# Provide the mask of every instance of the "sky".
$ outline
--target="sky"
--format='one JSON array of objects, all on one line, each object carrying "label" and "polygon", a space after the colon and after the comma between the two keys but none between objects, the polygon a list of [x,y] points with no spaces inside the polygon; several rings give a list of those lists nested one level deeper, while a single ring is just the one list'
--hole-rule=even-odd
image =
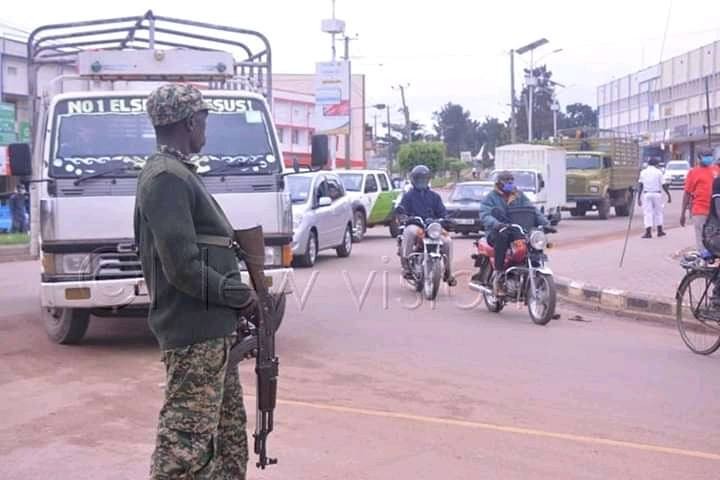
[{"label": "sky", "polygon": [[[720,39],[720,4],[711,0],[628,0],[564,1],[382,0],[336,0],[336,17],[346,21],[346,34],[358,37],[349,43],[353,72],[366,74],[367,104],[384,103],[393,106],[393,122],[400,121],[400,92],[392,86],[405,85],[411,118],[431,127],[433,113],[449,102],[462,104],[478,121],[488,116],[509,117],[510,81],[509,51],[543,37],[550,42],[538,49],[534,57],[553,71],[553,79],[567,86],[557,92],[561,106],[581,101],[596,107],[596,86],[674,56]],[[275,0],[222,2],[214,0],[199,2],[125,0],[121,2],[77,1],[48,2],[40,9],[37,1],[11,2],[0,11],[0,22],[28,30],[44,24],[142,14],[150,8],[157,14],[258,30],[268,36],[273,49],[273,71],[285,73],[313,73],[315,62],[331,60],[331,37],[321,31],[321,20],[331,17],[332,0]],[[522,70],[529,60],[526,55],[516,57],[516,89],[522,89]]]}]

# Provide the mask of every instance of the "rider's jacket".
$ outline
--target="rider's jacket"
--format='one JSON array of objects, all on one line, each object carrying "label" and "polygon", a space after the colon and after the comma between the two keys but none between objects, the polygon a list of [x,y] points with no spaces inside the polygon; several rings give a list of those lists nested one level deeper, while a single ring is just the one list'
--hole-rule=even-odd
[{"label": "rider's jacket", "polygon": [[[480,208],[480,218],[484,226],[485,230],[489,232],[495,229],[498,224],[502,223],[498,217],[503,218],[510,218],[510,208],[525,207],[533,207],[532,203],[524,193],[518,190],[514,192],[507,198],[500,192],[496,189],[490,193],[484,198]],[[547,226],[549,222],[541,212],[535,208],[535,218],[536,226]],[[503,214],[499,215],[498,209]]]},{"label": "rider's jacket", "polygon": [[438,219],[447,217],[447,211],[439,194],[428,189],[418,189],[414,188],[403,195],[400,205],[408,216],[414,217],[416,216],[425,219]]}]

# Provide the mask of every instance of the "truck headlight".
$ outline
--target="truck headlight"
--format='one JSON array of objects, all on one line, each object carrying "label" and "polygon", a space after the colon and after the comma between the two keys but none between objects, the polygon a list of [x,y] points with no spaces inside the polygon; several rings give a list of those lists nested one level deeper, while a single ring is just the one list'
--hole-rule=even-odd
[{"label": "truck headlight", "polygon": [[[92,271],[92,255],[87,253],[79,254],[64,254],[50,255],[46,254],[43,259],[43,266],[46,273],[78,275],[83,274],[90,274]],[[54,266],[54,272],[50,271],[50,265]]]},{"label": "truck headlight", "polygon": [[530,236],[530,244],[533,249],[538,250],[544,250],[547,246],[547,238],[545,234],[541,231],[534,231]]},{"label": "truck headlight", "polygon": [[266,246],[265,249],[265,265],[270,266],[278,265],[282,265],[282,247]]},{"label": "truck headlight", "polygon": [[593,185],[589,187],[589,192],[592,193],[599,193],[600,191],[600,187],[598,186]]},{"label": "truck headlight", "polygon": [[438,223],[432,223],[427,227],[426,231],[426,235],[431,239],[436,240],[440,239],[442,232],[442,226]]}]

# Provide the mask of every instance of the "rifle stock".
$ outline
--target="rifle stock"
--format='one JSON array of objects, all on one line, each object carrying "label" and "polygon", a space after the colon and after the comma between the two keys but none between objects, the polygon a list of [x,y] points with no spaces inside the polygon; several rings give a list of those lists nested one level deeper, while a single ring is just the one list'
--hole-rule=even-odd
[{"label": "rifle stock", "polygon": [[257,414],[254,438],[254,451],[259,456],[259,460],[256,464],[259,469],[277,463],[277,459],[268,457],[266,444],[268,436],[273,430],[274,410],[276,405],[277,385],[277,379],[279,371],[279,361],[275,353],[274,335],[276,326],[280,323],[274,317],[277,311],[266,284],[264,272],[265,253],[264,238],[261,225],[250,229],[234,231],[234,240],[237,244],[238,254],[245,263],[252,285],[256,292],[258,299],[257,322],[257,343],[256,366],[255,370],[257,381]]}]

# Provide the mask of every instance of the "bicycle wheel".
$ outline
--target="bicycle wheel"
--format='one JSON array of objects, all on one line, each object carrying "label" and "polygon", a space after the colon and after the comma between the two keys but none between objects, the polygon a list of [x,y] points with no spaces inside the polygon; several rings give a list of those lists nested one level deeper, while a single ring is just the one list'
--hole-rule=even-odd
[{"label": "bicycle wheel", "polygon": [[711,298],[715,287],[712,283],[715,273],[708,271],[693,271],[685,276],[678,289],[677,296],[676,316],[678,328],[684,342],[695,354],[708,355],[713,353],[720,348],[720,311],[713,303]]}]

